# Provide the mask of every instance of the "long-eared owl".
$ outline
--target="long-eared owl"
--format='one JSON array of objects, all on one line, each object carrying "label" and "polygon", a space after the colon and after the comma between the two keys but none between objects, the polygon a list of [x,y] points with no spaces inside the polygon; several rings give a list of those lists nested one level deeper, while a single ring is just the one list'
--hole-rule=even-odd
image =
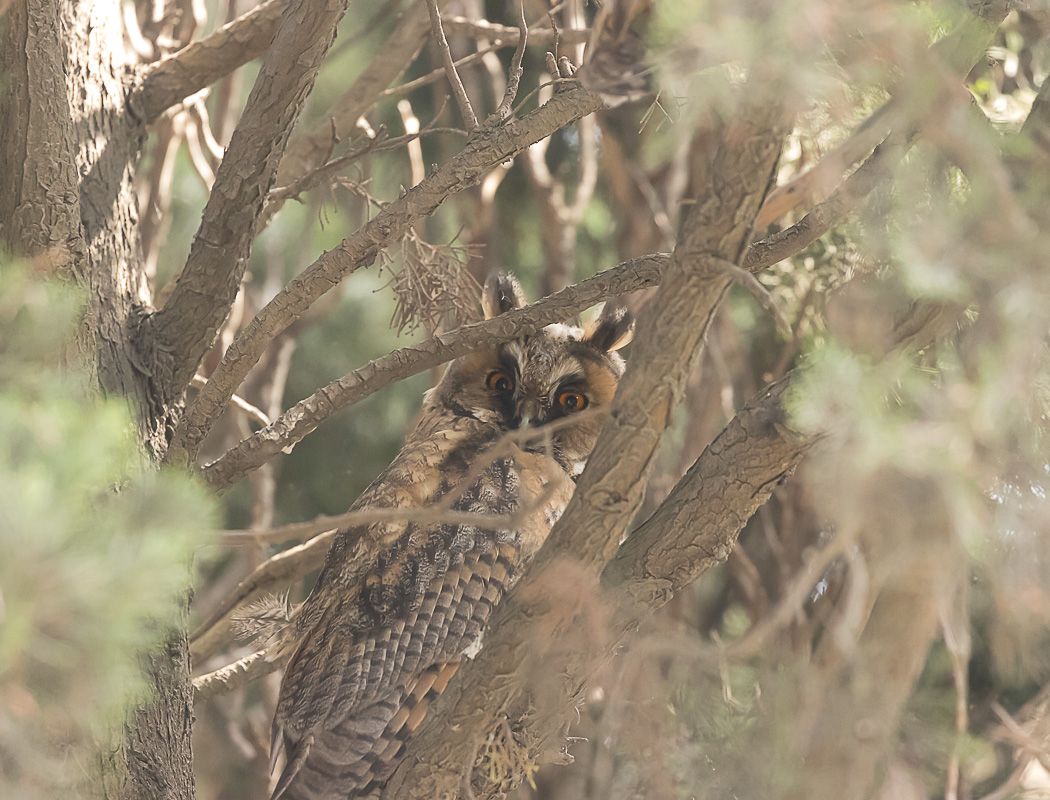
[{"label": "long-eared owl", "polygon": [[[418,422],[390,466],[367,488],[350,510],[416,509],[411,521],[390,519],[339,530],[315,586],[283,634],[278,648],[290,652],[272,728],[271,770],[283,750],[287,761],[272,797],[288,794],[300,800],[363,797],[391,775],[405,742],[424,717],[430,701],[446,687],[465,651],[477,645],[493,608],[545,540],[570,497],[625,366],[617,352],[632,336],[632,319],[623,309],[606,308],[586,329],[554,324],[532,335],[476,352],[452,363],[438,385],[426,394]],[[482,303],[487,319],[525,304],[524,294],[514,277],[504,274],[489,278]]]}]

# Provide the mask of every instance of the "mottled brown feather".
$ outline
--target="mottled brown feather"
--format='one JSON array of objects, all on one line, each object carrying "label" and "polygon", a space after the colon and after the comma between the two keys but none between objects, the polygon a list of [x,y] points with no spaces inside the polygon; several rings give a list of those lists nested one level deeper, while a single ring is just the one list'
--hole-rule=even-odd
[{"label": "mottled brown feather", "polygon": [[[438,512],[432,521],[385,521],[339,531],[312,592],[274,646],[275,652],[290,651],[273,725],[273,758],[283,749],[287,764],[273,793],[303,800],[345,800],[366,795],[385,781],[396,766],[405,743],[454,674],[464,653],[478,642],[493,609],[546,538],[574,490],[573,476],[589,453],[624,366],[617,354],[586,340],[583,330],[553,325],[536,335],[467,356],[452,364],[440,384],[426,396],[422,412],[399,455],[353,504],[352,509],[427,508],[444,501],[455,513],[498,515],[516,520],[512,530],[442,521]],[[520,287],[510,276],[502,276],[488,287],[487,312],[501,313],[524,302]],[[556,399],[565,388],[585,394],[593,413],[545,431],[543,425],[567,415]],[[629,322],[620,315],[589,332],[601,345],[621,345]],[[540,426],[535,437],[509,442],[505,436],[523,416]],[[487,379],[494,369],[513,376],[514,392],[495,393]]]}]

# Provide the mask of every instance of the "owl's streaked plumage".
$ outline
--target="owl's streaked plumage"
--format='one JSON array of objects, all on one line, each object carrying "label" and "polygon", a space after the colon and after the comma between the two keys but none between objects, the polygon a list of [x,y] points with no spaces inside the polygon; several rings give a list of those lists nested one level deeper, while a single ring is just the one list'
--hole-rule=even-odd
[{"label": "owl's streaked plumage", "polygon": [[[447,685],[465,651],[478,641],[492,610],[545,539],[573,493],[575,478],[593,447],[605,409],[613,398],[624,362],[614,351],[629,341],[633,322],[622,309],[606,309],[586,330],[555,324],[533,335],[469,355],[452,363],[438,386],[427,393],[418,422],[393,462],[365,491],[352,508],[427,508],[444,501],[460,522],[442,521],[440,507],[429,522],[389,521],[347,528],[338,533],[314,589],[285,633],[281,647],[291,649],[272,729],[272,766],[283,749],[287,761],[273,797],[287,793],[299,800],[362,797],[390,777],[407,737],[419,725],[432,699]],[[526,304],[519,284],[509,275],[499,275],[487,282],[483,304],[488,318]],[[462,514],[515,515],[517,526],[508,531],[463,523]]]}]

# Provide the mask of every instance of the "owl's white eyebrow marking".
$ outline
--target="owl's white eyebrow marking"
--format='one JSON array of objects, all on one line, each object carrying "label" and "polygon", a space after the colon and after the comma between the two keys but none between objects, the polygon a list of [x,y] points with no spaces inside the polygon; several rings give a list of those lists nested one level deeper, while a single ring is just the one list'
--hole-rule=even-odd
[{"label": "owl's white eyebrow marking", "polygon": [[554,387],[564,380],[571,378],[576,378],[583,377],[584,373],[582,365],[575,358],[566,358],[552,368],[548,381],[549,387]]},{"label": "owl's white eyebrow marking", "polygon": [[525,353],[519,342],[515,341],[511,341],[506,344],[504,350],[505,354],[513,360],[516,367],[520,370],[525,357]]}]

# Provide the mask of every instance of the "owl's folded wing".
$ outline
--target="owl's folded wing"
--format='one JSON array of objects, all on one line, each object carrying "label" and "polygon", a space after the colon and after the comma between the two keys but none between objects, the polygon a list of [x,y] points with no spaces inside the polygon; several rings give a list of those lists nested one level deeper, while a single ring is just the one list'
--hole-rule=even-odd
[{"label": "owl's folded wing", "polygon": [[[492,537],[477,537],[473,548],[442,561],[427,555],[429,548],[412,549],[411,544],[449,535],[449,530],[426,531],[425,526],[407,526],[404,548],[395,548],[356,575],[353,583],[328,598],[313,624],[304,633],[286,669],[273,728],[272,754],[285,747],[288,762],[274,795],[275,799],[294,782],[296,798],[348,797],[387,775],[386,766],[396,758],[406,738],[424,717],[430,702],[447,684],[463,651],[478,639],[494,605],[500,600],[517,566],[519,552],[516,543],[494,543]],[[398,603],[382,602],[392,581],[403,589]]]}]

